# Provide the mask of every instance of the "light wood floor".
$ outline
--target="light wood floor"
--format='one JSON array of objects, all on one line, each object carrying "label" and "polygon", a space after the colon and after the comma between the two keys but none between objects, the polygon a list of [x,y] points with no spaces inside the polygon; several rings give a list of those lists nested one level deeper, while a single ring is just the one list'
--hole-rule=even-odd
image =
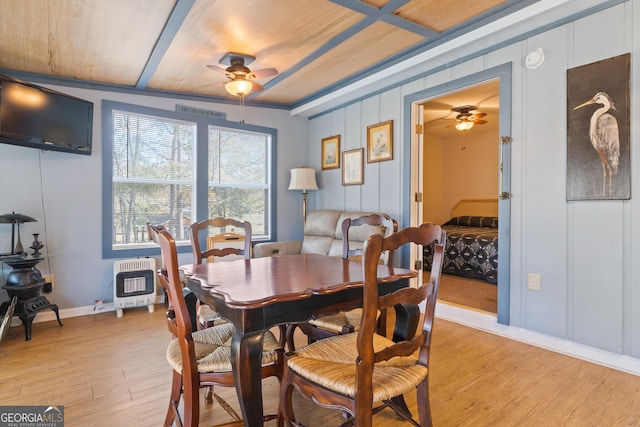
[{"label": "light wood floor", "polygon": [[[459,306],[468,307],[485,312],[497,314],[497,286],[481,280],[462,277],[444,273],[441,277],[438,299]],[[424,278],[428,281],[428,273],[424,273]]]},{"label": "light wood floor", "polygon": [[[66,426],[159,426],[163,423],[169,393],[171,373],[165,359],[165,348],[170,337],[165,326],[163,305],[157,305],[154,314],[143,308],[126,310],[119,320],[113,312],[91,316],[63,319],[64,327],[58,327],[56,322],[35,323],[32,341],[25,343],[22,327],[14,327],[0,345],[9,355],[0,354],[0,405],[64,405]],[[435,427],[462,426],[536,426],[640,426],[640,378],[442,320],[436,318],[431,364],[431,405]],[[309,427],[338,425],[342,419],[339,412],[319,408],[300,398],[295,403],[299,420]],[[225,412],[215,403],[202,408],[202,425],[208,426],[230,420]],[[274,412],[277,404],[277,381],[268,379],[264,384],[265,409]],[[393,412],[386,410],[376,416],[375,426],[409,425],[397,420]],[[219,387],[215,390],[238,410],[234,390]],[[406,399],[415,412],[415,398],[410,393]]]}]

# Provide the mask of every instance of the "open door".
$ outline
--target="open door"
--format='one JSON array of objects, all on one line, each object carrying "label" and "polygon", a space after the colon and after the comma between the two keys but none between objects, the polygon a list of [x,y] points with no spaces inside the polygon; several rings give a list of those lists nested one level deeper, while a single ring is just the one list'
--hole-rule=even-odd
[{"label": "open door", "polygon": [[[498,201],[498,239],[497,322],[503,324],[509,324],[510,300],[510,206],[510,196],[511,141],[510,136],[511,86],[511,64],[501,66],[433,88],[409,95],[405,98],[405,107],[410,110],[411,123],[406,135],[411,132],[410,154],[410,159],[404,164],[410,167],[410,183],[408,191],[404,192],[406,212],[412,226],[423,222],[423,212],[425,208],[422,197],[425,171],[423,154],[425,141],[423,132],[415,132],[425,127],[423,105],[427,101],[436,99],[446,94],[492,80],[497,82],[499,89],[499,124],[499,129],[494,133],[500,136],[493,139],[495,157],[498,157],[491,172],[499,180],[491,194],[491,198]],[[422,260],[422,254],[412,253],[410,257],[411,266]]]},{"label": "open door", "polygon": [[[422,104],[416,104],[414,109],[414,123],[412,127],[411,156],[412,161],[411,170],[411,194],[413,194],[413,201],[411,205],[410,222],[410,226],[416,226],[422,223],[423,214],[422,189],[424,180],[423,177],[423,145],[424,141],[423,132],[423,120],[424,112]],[[418,271],[422,271],[422,247],[416,247],[410,251],[410,265]],[[422,274],[418,274],[418,284],[422,284]]]}]

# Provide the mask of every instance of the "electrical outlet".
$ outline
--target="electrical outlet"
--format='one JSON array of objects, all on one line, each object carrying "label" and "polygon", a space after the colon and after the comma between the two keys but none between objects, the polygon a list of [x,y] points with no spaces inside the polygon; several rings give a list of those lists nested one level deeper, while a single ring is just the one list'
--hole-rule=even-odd
[{"label": "electrical outlet", "polygon": [[49,283],[50,284],[50,288],[53,289],[54,287],[54,275],[52,274],[46,274],[42,276],[45,283]]},{"label": "electrical outlet", "polygon": [[540,291],[541,289],[541,278],[540,274],[532,273],[528,273],[528,288],[529,290]]}]

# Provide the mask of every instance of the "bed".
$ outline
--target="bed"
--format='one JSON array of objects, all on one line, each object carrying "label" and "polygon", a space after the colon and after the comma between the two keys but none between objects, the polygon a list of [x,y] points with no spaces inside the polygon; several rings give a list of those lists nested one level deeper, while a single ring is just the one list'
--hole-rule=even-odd
[{"label": "bed", "polygon": [[[498,207],[497,200],[491,199],[465,199],[459,201],[452,210],[451,218],[442,225],[447,234],[447,238],[443,268],[443,273],[483,280],[492,284],[497,284],[498,250]],[[423,266],[425,270],[430,270],[433,254],[433,245],[424,248]]]}]

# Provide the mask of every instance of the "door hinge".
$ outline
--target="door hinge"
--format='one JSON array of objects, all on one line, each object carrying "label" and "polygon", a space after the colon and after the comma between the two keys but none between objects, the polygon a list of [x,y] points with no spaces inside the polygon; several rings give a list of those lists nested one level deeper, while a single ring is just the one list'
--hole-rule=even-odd
[{"label": "door hinge", "polygon": [[501,143],[504,145],[510,144],[512,142],[512,138],[508,136],[502,136],[501,139]]},{"label": "door hinge", "polygon": [[420,260],[416,260],[414,265],[414,269],[420,271],[423,269],[423,262]]},{"label": "door hinge", "polygon": [[423,132],[423,125],[421,124],[416,124],[416,126],[415,130],[416,134],[422,134]]},{"label": "door hinge", "polygon": [[421,203],[423,200],[423,194],[419,192],[416,192],[415,195],[415,202]]}]

